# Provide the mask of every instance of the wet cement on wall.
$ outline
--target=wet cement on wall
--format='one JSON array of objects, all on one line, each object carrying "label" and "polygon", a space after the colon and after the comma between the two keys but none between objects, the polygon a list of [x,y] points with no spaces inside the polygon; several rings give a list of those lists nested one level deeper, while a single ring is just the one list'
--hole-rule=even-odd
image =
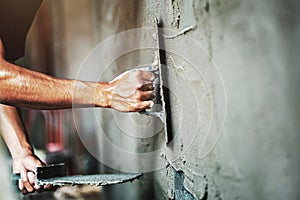
[{"label": "wet cement on wall", "polygon": [[[196,113],[201,119],[200,128],[193,143],[182,156],[175,160],[172,159],[174,155],[181,155],[182,150],[181,137],[177,138],[174,145],[165,152],[163,158],[167,160],[166,169],[173,168],[184,177],[184,188],[197,199],[296,199],[300,196],[297,188],[299,184],[299,172],[295,169],[299,168],[299,150],[295,141],[299,141],[297,113],[298,107],[293,100],[298,96],[290,87],[297,88],[292,74],[299,74],[299,65],[296,70],[298,60],[293,56],[297,49],[290,54],[288,48],[299,49],[299,44],[292,45],[290,41],[297,41],[295,34],[299,29],[299,24],[295,20],[300,18],[295,13],[299,5],[294,1],[290,1],[286,4],[280,1],[270,2],[229,0],[225,1],[211,1],[207,0],[199,1],[170,0],[170,1],[155,1],[147,2],[146,11],[148,17],[145,24],[151,24],[152,17],[158,17],[164,22],[164,27],[178,30],[178,34],[165,39],[167,40],[188,36],[193,38],[201,44],[216,63],[222,74],[228,99],[226,123],[220,140],[213,151],[204,160],[199,157],[201,141],[209,123],[208,119],[213,111],[208,109],[210,101],[206,98],[208,91],[205,85],[201,85],[202,80],[196,76],[196,80],[192,80],[194,76],[193,67],[184,61],[171,54],[167,54],[169,67],[175,71],[169,75],[170,87],[180,100],[189,97],[182,92],[183,87],[176,86],[176,80],[186,80],[194,83],[196,96],[202,100],[203,106],[198,107],[201,112]],[[195,107],[183,101],[184,109],[178,112],[178,102],[172,101],[172,105],[175,127],[180,121],[177,115],[182,114],[181,122],[187,126],[174,130],[180,132],[188,132],[190,126],[194,126],[197,121],[197,116],[192,116],[195,112]],[[164,195],[157,194],[157,199],[176,198],[171,190],[175,187],[173,173],[166,173],[162,171],[155,174],[155,180],[161,187]],[[179,48],[184,48],[192,54],[198,54],[182,43]],[[213,84],[209,86],[213,94],[214,88]],[[198,60],[203,64],[208,64],[203,61]],[[181,76],[188,78],[177,78]]]},{"label": "wet cement on wall", "polygon": [[[157,181],[163,189],[164,195],[161,195],[161,192],[157,193],[156,198],[161,199],[167,198],[174,199],[193,199],[195,198],[200,199],[207,198],[207,181],[204,169],[203,164],[197,162],[199,155],[199,151],[197,150],[200,146],[203,139],[209,123],[209,117],[211,114],[210,95],[204,80],[198,73],[196,69],[186,60],[179,55],[170,53],[173,49],[182,47],[182,42],[179,38],[197,29],[197,24],[196,17],[194,13],[194,1],[168,1],[164,2],[158,1],[149,2],[146,9],[149,14],[148,23],[152,24],[150,19],[156,17],[162,20],[164,28],[174,29],[178,32],[169,34],[165,37],[167,57],[167,64],[169,68],[169,83],[168,87],[171,92],[171,107],[173,119],[174,135],[174,141],[168,147],[161,157],[167,161],[166,169],[172,173],[157,172],[154,176]],[[196,142],[192,147],[187,139],[191,139]],[[193,49],[189,49],[188,45],[184,47],[186,50],[193,54]],[[197,99],[202,99],[201,103],[197,102]],[[207,60],[203,61],[203,63],[210,62]]]}]

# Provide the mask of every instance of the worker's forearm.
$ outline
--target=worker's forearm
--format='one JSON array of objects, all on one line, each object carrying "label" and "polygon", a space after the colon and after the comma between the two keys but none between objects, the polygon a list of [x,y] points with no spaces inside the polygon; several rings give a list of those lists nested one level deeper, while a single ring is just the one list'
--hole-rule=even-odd
[{"label": "worker's forearm", "polygon": [[[105,92],[108,87],[106,83],[96,83],[79,81],[73,80],[61,79],[50,76],[34,71],[19,67],[4,60],[0,60],[0,103],[11,105],[18,107],[25,107],[35,109],[55,109],[72,108],[72,106],[81,107],[88,107],[92,106],[109,107],[106,93]],[[97,91],[97,103],[95,100],[96,89]]]},{"label": "worker's forearm", "polygon": [[23,157],[23,156],[33,154],[32,148],[29,142],[25,132],[23,128],[23,125],[19,117],[17,110],[13,107],[0,104],[0,131],[4,139],[13,158],[16,159]]},{"label": "worker's forearm", "polygon": [[33,192],[42,188],[39,186],[35,185],[35,177],[34,173],[37,167],[43,166],[44,164],[39,158],[35,156],[32,148],[28,139],[25,131],[23,128],[23,124],[16,109],[13,107],[0,104],[0,131],[7,145],[12,157],[12,167],[13,173],[20,173],[20,179],[18,184],[21,191],[22,189],[23,194],[27,194],[29,192]]}]

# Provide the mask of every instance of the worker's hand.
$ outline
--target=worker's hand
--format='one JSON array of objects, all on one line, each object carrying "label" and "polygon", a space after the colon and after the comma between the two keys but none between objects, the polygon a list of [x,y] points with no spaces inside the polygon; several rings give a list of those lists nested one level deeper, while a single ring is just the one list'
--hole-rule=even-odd
[{"label": "worker's hand", "polygon": [[126,112],[136,112],[141,111],[145,109],[151,108],[154,103],[152,99],[155,97],[154,90],[153,82],[155,78],[153,73],[141,70],[130,70],[132,71],[127,71],[120,75],[109,83],[110,89],[110,103],[109,107],[110,107],[119,111]]},{"label": "worker's hand", "polygon": [[19,183],[18,185],[23,194],[26,194],[31,193],[37,191],[42,191],[44,188],[35,184],[35,174],[36,168],[45,165],[44,163],[40,161],[40,159],[33,154],[29,154],[21,158],[15,159],[14,157],[13,162],[13,173],[20,173],[20,178]]}]

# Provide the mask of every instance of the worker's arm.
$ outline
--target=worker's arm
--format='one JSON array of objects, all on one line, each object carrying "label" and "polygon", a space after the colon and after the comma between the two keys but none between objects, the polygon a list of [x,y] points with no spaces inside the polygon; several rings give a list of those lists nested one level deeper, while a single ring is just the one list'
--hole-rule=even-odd
[{"label": "worker's arm", "polygon": [[93,107],[91,106],[111,108],[125,112],[129,112],[140,111],[150,107],[153,103],[152,99],[154,96],[153,85],[154,75],[150,72],[139,70],[134,70],[123,73],[111,82],[88,82],[76,80],[59,79],[54,77],[20,67],[5,60],[5,51],[0,39],[0,103],[11,105],[18,107],[25,107],[33,109],[59,109],[77,107]]},{"label": "worker's arm", "polygon": [[19,187],[21,191],[22,189],[23,194],[27,194],[29,192],[34,192],[32,191],[43,189],[39,186],[35,185],[35,177],[34,173],[36,169],[36,167],[44,165],[35,155],[29,142],[26,134],[23,128],[23,124],[20,119],[17,111],[14,107],[10,106],[2,105],[0,103],[0,131],[7,145],[12,157],[13,163],[13,173],[20,173],[21,177],[19,183]]}]

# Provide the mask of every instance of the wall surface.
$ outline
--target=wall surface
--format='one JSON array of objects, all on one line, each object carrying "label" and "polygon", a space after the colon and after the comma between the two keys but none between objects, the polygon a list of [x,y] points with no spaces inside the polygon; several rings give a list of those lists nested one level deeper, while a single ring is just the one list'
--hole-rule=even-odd
[{"label": "wall surface", "polygon": [[[44,12],[49,12],[52,17],[49,34],[51,51],[42,54],[34,41],[35,28],[40,26],[33,27],[28,47],[31,52],[39,51],[32,59],[36,60],[50,54],[55,68],[49,72],[63,77],[99,81],[109,81],[123,71],[152,63],[154,59],[155,39],[148,36],[154,34],[155,18],[159,18],[164,27],[174,31],[164,30],[163,42],[165,47],[168,73],[172,122],[174,140],[166,147],[161,122],[139,114],[128,114],[102,109],[88,109],[76,111],[75,115],[79,136],[83,143],[94,156],[105,161],[100,168],[101,172],[144,171],[144,175],[139,181],[104,188],[104,199],[223,199],[227,200],[238,199],[299,199],[300,177],[299,173],[300,165],[299,147],[300,137],[299,76],[300,72],[299,59],[300,46],[298,37],[300,33],[300,2],[291,0],[253,0],[163,0],[144,1],[134,0],[128,1],[66,0],[62,1],[44,1]],[[133,33],[122,39],[113,36],[117,33],[139,27],[151,27],[150,31],[143,34]],[[133,50],[124,54],[119,52],[133,44],[148,45],[153,48]],[[111,144],[108,140],[127,152],[135,152],[129,155],[110,150]],[[151,160],[144,160],[148,153],[158,149],[162,150]],[[104,60],[111,56],[118,56],[108,64]],[[155,134],[148,138],[139,136],[146,132]],[[106,49],[99,47],[102,41]],[[87,54],[93,49],[94,54]],[[151,172],[150,167],[157,169]],[[151,126],[146,125],[150,120]]]},{"label": "wall surface", "polygon": [[[214,104],[213,109],[205,112],[205,108],[212,106],[204,99],[208,92],[201,87],[201,81],[190,68],[188,63],[180,61],[168,62],[169,68],[183,66],[179,74],[171,73],[169,78],[171,82],[183,74],[191,84],[197,85],[193,91],[200,100],[198,114],[203,121],[199,123],[200,128],[193,143],[178,161],[172,161],[167,153],[168,164],[184,174],[184,187],[197,199],[298,199],[300,194],[298,190],[299,184],[299,107],[297,101],[299,94],[296,90],[299,86],[299,60],[296,55],[299,50],[299,41],[296,36],[299,31],[299,4],[295,1],[240,1],[236,0],[218,1],[174,1],[155,1],[147,2],[146,11],[150,17],[146,19],[145,24],[151,24],[152,17],[159,16],[164,23],[164,27],[176,29],[184,33],[177,38],[188,36],[199,42],[216,64],[223,78],[227,99],[226,121],[219,141],[213,150],[207,157],[201,160],[201,142],[203,131],[207,130],[208,123],[207,119],[211,114],[217,118],[219,114],[214,112],[220,105]],[[171,169],[168,174],[163,170],[154,177],[162,189],[165,195],[158,194],[157,198],[174,198],[174,191],[170,192],[170,188],[176,188],[176,179],[173,183],[174,176]],[[193,104],[183,104],[182,117],[182,122],[189,124],[182,132],[188,132],[190,117],[196,112]],[[201,53],[182,42],[178,47],[193,55]],[[182,93],[179,87],[172,87],[178,98],[190,98],[187,94]],[[217,93],[213,85],[208,85],[212,94]],[[175,102],[171,102],[172,109],[178,107]],[[197,122],[195,116],[192,116],[192,124]],[[199,59],[199,63],[205,65],[205,61]],[[181,178],[175,173],[175,179]],[[171,154],[177,150],[171,149]],[[188,199],[192,198],[182,193]],[[172,123],[180,123],[179,120]]]},{"label": "wall surface", "polygon": [[[171,104],[173,119],[174,135],[178,134],[172,147],[168,147],[161,158],[166,160],[166,168],[153,173],[151,185],[156,199],[193,199],[298,199],[300,194],[298,190],[299,186],[299,107],[297,101],[299,94],[297,90],[299,83],[298,79],[300,70],[297,55],[299,51],[299,41],[296,36],[299,31],[299,16],[298,12],[299,4],[295,1],[240,1],[236,0],[218,1],[207,1],[171,0],[169,1],[144,1],[143,21],[143,26],[154,26],[153,18],[157,17],[162,20],[164,28],[170,28],[178,31],[177,36],[165,37],[167,53],[167,64],[170,70],[168,86],[174,95],[171,99]],[[217,77],[208,77],[213,80],[211,85],[205,85],[205,79],[198,75],[195,66],[191,66],[190,61],[181,59],[199,55],[199,64],[204,65],[201,70],[212,67],[211,63],[203,58],[201,53],[183,41],[186,36],[192,38],[201,45],[208,54],[219,70],[223,80],[227,99],[226,104],[227,109],[226,118],[221,137],[213,150],[203,159],[201,146],[204,136],[210,125],[210,117],[213,116],[222,125],[220,104],[213,104],[209,99],[220,102],[215,99],[220,92],[216,87]],[[199,126],[192,144],[186,148],[184,137],[193,137],[189,132],[198,124]],[[170,53],[178,48],[187,53],[182,55]],[[188,93],[187,83],[191,86],[194,94]],[[198,107],[193,102],[193,94],[198,103]],[[182,191],[181,180],[184,187]],[[174,155],[179,157],[174,160]],[[162,143],[156,141],[156,145]]]}]

